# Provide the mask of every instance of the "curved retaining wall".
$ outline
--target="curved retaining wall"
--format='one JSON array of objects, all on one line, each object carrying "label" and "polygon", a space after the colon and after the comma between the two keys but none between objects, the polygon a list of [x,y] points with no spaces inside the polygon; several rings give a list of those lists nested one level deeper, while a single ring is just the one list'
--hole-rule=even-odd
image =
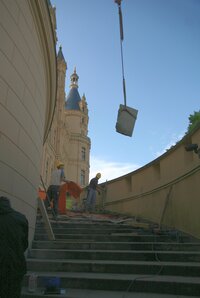
[{"label": "curved retaining wall", "polygon": [[158,223],[162,226],[173,227],[199,238],[200,238],[200,222],[199,218],[200,210],[200,159],[194,151],[188,153],[185,149],[185,145],[193,143],[200,144],[200,126],[193,133],[186,136],[175,146],[169,150],[164,154],[155,160],[141,168],[133,172],[103,184],[100,185],[106,188],[103,196],[99,198],[100,204],[104,204],[105,209],[115,212],[123,213],[147,219],[154,222]]},{"label": "curved retaining wall", "polygon": [[54,34],[52,28],[47,1],[31,0],[18,0],[12,1],[0,0],[0,34],[1,38],[0,47],[0,178],[0,195],[4,195],[11,199],[12,206],[26,215],[29,221],[30,231],[30,239],[32,239],[35,225],[35,219],[37,203],[36,200],[40,176],[41,158],[43,143],[49,129],[55,105],[56,83],[56,58]]}]

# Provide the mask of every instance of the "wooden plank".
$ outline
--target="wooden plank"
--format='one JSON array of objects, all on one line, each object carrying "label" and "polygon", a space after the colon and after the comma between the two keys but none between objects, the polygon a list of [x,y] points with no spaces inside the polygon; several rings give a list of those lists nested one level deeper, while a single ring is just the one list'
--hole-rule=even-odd
[{"label": "wooden plank", "polygon": [[47,233],[49,240],[55,240],[55,237],[51,226],[47,212],[45,207],[44,204],[43,199],[42,201],[39,197],[38,199],[38,206],[42,216]]}]

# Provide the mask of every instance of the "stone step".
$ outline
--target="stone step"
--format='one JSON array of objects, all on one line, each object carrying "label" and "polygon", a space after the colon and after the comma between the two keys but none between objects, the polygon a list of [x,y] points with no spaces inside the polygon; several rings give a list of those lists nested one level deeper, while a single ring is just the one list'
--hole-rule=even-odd
[{"label": "stone step", "polygon": [[[70,233],[77,234],[89,234],[91,233],[109,235],[114,233],[115,234],[122,234],[122,233],[126,234],[130,234],[134,233],[136,236],[140,231],[140,233],[144,233],[143,230],[139,229],[135,230],[137,229],[126,228],[122,229],[113,228],[105,229],[107,228],[97,229],[83,228],[79,228],[75,227],[77,228],[53,228],[53,232],[56,234],[72,234]],[[36,228],[35,233],[38,234],[44,234],[46,233],[45,228]],[[150,231],[149,234],[151,233]]]},{"label": "stone step", "polygon": [[92,240],[90,241],[85,240],[85,241],[81,240],[73,241],[68,240],[50,241],[49,240],[43,241],[37,240],[39,241],[33,241],[32,248],[37,249],[79,249],[88,250],[86,249],[101,250],[148,250],[153,251],[151,250],[168,251],[192,251],[190,252],[200,251],[200,243],[194,243],[188,242],[190,243],[162,242],[114,242],[116,241],[110,242],[97,242]]},{"label": "stone step", "polygon": [[[67,288],[69,289],[64,289],[64,290],[66,294],[58,295],[54,295],[50,294],[50,295],[45,294],[45,298],[98,298],[190,298],[195,296],[176,295],[164,294],[158,293],[160,294],[150,293],[127,292],[121,291],[111,291],[95,290],[71,289]],[[43,297],[44,298],[44,292],[43,288],[39,288],[35,293],[32,293],[28,292],[28,288],[23,288],[21,298],[26,298],[30,297],[39,298]]]},{"label": "stone step", "polygon": [[182,262],[200,262],[200,252],[168,251],[151,251],[139,250],[135,251],[131,250],[91,250],[93,249],[87,250],[71,250],[61,249],[57,250],[47,249],[30,249],[28,256],[29,258],[46,259],[72,259],[103,260],[134,260],[138,261],[142,260],[149,261],[162,261],[167,262],[165,261]]},{"label": "stone step", "polygon": [[[200,289],[200,279],[195,277],[171,276],[150,275],[116,274],[97,273],[55,272],[50,273],[48,272],[35,272],[38,276],[38,287],[40,288],[44,287],[44,278],[49,277],[60,277],[61,283],[61,287],[66,289],[66,296],[59,295],[59,297],[72,297],[76,298],[87,297],[100,298],[117,297],[122,298],[133,297],[130,293],[137,293],[137,295],[147,295],[151,293],[156,296],[143,296],[146,297],[164,297],[163,294],[173,295],[174,293],[179,296],[173,296],[181,298],[179,295],[184,295],[184,298],[193,296],[199,297]],[[94,296],[97,294],[95,290],[102,290],[106,293],[101,292],[102,296]],[[22,296],[23,298],[33,296],[24,291]],[[24,283],[27,284],[28,274],[24,277]],[[76,289],[74,292],[75,296],[69,294],[72,289]],[[91,296],[87,296],[89,289],[93,291]],[[116,296],[111,292],[108,293],[104,291],[115,291]],[[38,292],[38,296],[35,295],[34,297],[41,297]],[[78,292],[77,289],[81,289],[81,292]],[[110,294],[110,296],[105,295]]]},{"label": "stone step", "polygon": [[197,276],[200,277],[200,263],[196,262],[174,262],[152,261],[127,261],[105,260],[77,260],[41,259],[33,259],[27,258],[27,266],[28,270],[33,271],[44,271],[51,272],[55,271],[60,272],[64,271],[67,272],[81,272],[104,273],[114,273],[139,274],[166,275],[189,276],[193,277]]},{"label": "stone step", "polygon": [[[200,243],[200,240],[198,240],[194,238],[189,235],[186,235],[178,231],[166,229],[160,230],[152,228],[143,227],[124,224],[119,225],[115,224],[97,224],[92,222],[90,223],[78,222],[80,223],[62,222],[55,223],[55,221],[52,225],[52,229],[53,229],[55,233],[59,232],[59,234],[63,234],[60,232],[66,233],[66,231],[77,233],[79,234],[80,232],[87,233],[86,231],[88,231],[88,233],[99,233],[102,231],[106,232],[105,233],[113,231],[113,233],[119,233],[123,231],[126,232],[134,232],[142,234],[147,234],[165,236],[176,239],[180,238],[182,242],[188,239],[188,243],[190,241],[196,241]],[[37,222],[36,227],[36,232],[40,233],[45,232],[45,228],[43,223],[39,224]]]},{"label": "stone step", "polygon": [[[200,289],[200,241],[182,233],[174,230],[166,229],[159,230],[157,226],[147,222],[130,222],[116,223],[95,220],[93,214],[91,218],[83,219],[68,219],[56,221],[51,221],[56,240],[49,242],[42,222],[36,224],[35,237],[28,255],[27,262],[28,271],[35,272],[38,276],[38,293],[33,295],[24,290],[22,297],[25,298],[31,296],[35,298],[44,296],[42,292],[42,286],[44,289],[44,277],[61,277],[61,287],[67,290],[65,295],[45,295],[45,297],[91,298],[117,297],[121,298],[138,297],[143,294],[147,297],[175,297],[180,298],[182,295],[190,297],[194,296],[199,297]],[[28,274],[24,279],[24,286],[27,287],[28,283]]]},{"label": "stone step", "polygon": [[[70,222],[64,221],[66,222],[59,221],[57,222],[51,222],[52,229],[53,228],[71,228],[71,229],[79,227],[81,228],[96,229],[111,229],[115,228],[119,230],[120,229],[131,229],[129,228],[139,229],[143,228],[144,229],[149,229],[149,226],[143,227],[140,225],[136,226],[138,225],[121,224],[105,223],[100,222],[98,223],[92,221],[88,222],[82,221],[83,222],[76,221],[78,222],[74,222],[68,221]],[[36,224],[36,228],[40,228],[44,227],[44,223],[42,222],[37,222]]]},{"label": "stone step", "polygon": [[[137,235],[134,233],[113,233],[110,235],[104,235],[91,233],[89,234],[75,234],[72,233],[68,234],[55,234],[55,238],[58,240],[69,239],[81,239],[99,241],[104,241],[102,242],[109,241],[124,241],[136,241],[141,242],[139,241],[146,242],[167,242],[175,240],[173,237],[171,238],[167,235]],[[47,234],[45,233],[35,233],[34,240],[47,240],[48,238]]]}]

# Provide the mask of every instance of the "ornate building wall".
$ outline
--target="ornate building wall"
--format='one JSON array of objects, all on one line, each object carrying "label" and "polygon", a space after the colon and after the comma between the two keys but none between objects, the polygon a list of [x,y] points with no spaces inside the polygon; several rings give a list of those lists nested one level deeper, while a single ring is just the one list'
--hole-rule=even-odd
[{"label": "ornate building wall", "polygon": [[69,137],[69,153],[67,161],[68,166],[67,167],[66,172],[70,180],[74,181],[83,187],[88,186],[89,178],[89,170],[90,148],[91,144],[90,139],[88,136],[88,125],[89,121],[87,104],[85,94],[81,98],[78,92],[78,76],[75,69],[73,74],[70,77],[71,80],[70,91],[66,99],[65,108],[65,122],[68,127],[70,132]]},{"label": "ornate building wall", "polygon": [[67,66],[64,60],[60,57],[59,53],[61,53],[61,48],[57,56],[57,87],[56,100],[56,104],[54,112],[53,120],[51,124],[51,128],[44,144],[42,162],[41,175],[47,188],[50,182],[51,173],[56,166],[57,161],[62,159],[63,145],[63,139],[68,132],[68,130],[64,128],[64,106],[65,100],[64,102],[65,96],[65,79]]},{"label": "ornate building wall", "polygon": [[81,99],[78,90],[78,76],[75,70],[71,77],[71,88],[66,100],[65,91],[65,85],[67,65],[62,52],[62,48],[60,46],[57,57],[57,95],[55,112],[50,132],[44,146],[42,162],[42,176],[47,188],[49,184],[52,170],[56,167],[56,163],[60,160],[64,163],[65,173],[67,179],[75,182],[84,187],[89,183],[89,167],[90,145],[90,140],[88,136],[88,123],[89,121],[87,104],[85,95],[83,95]]}]

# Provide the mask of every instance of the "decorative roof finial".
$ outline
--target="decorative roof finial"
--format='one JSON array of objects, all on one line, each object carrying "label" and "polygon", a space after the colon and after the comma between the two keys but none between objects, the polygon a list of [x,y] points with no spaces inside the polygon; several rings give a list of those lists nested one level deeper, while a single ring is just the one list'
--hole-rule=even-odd
[{"label": "decorative roof finial", "polygon": [[71,86],[71,88],[75,87],[78,88],[78,81],[79,77],[76,72],[76,66],[74,69],[74,73],[70,76],[71,82],[70,88]]},{"label": "decorative roof finial", "polygon": [[85,102],[86,100],[85,93],[84,92],[82,98]]},{"label": "decorative roof finial", "polygon": [[65,60],[65,59],[62,52],[62,47],[60,44],[59,48],[58,55],[57,55],[59,59],[66,61]]}]

